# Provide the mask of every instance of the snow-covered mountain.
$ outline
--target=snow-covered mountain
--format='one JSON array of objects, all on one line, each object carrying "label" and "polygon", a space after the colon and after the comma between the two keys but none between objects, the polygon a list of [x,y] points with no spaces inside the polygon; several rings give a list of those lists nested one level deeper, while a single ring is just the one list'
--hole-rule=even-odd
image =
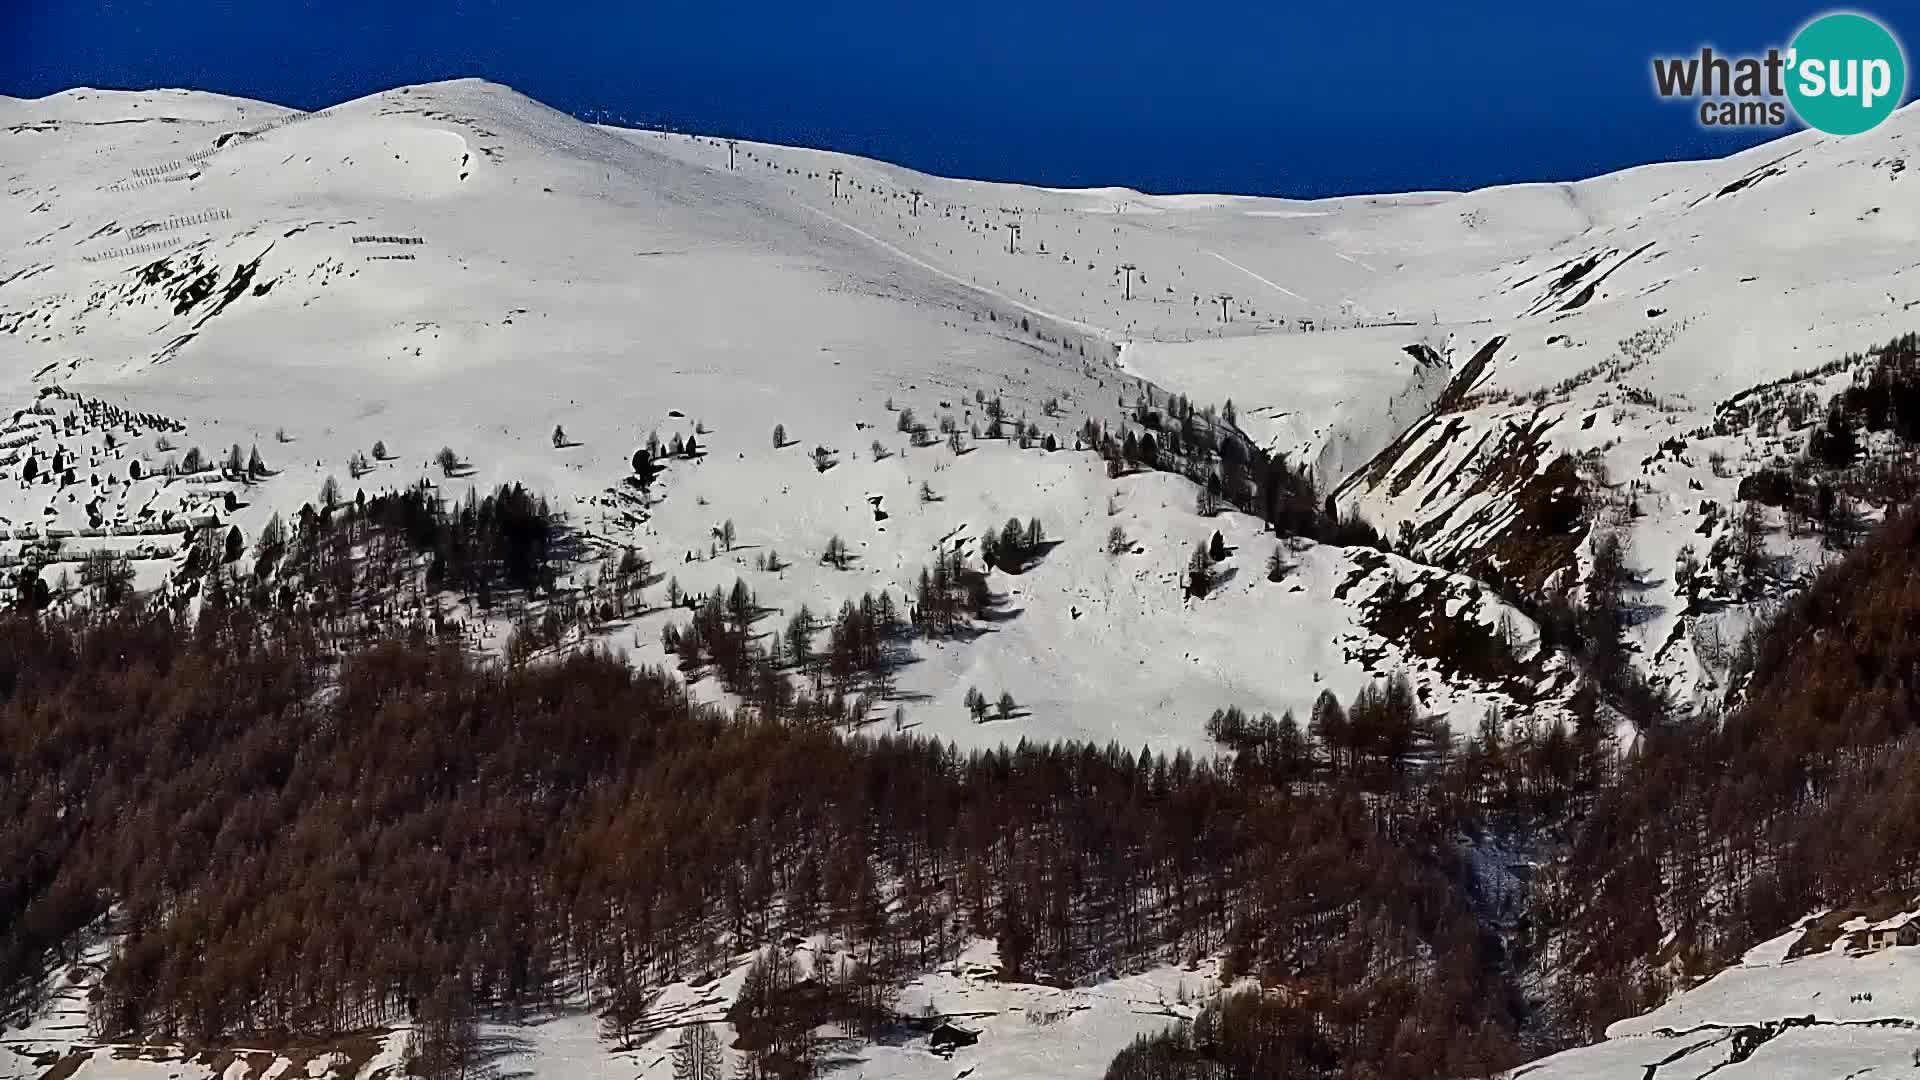
[{"label": "snow-covered mountain", "polygon": [[[1310,201],[1051,189],[948,179],[825,151],[592,126],[482,81],[402,88],[310,114],[197,92],[80,91],[0,105],[0,564],[58,545],[49,580],[99,549],[131,554],[147,586],[167,579],[189,527],[236,524],[249,539],[336,480],[346,496],[429,481],[451,497],[516,481],[556,498],[592,551],[635,546],[688,594],[747,582],[767,607],[825,614],[873,589],[904,598],[940,550],[976,551],[983,527],[1039,518],[1052,545],[1025,573],[992,575],[1000,610],[973,633],[918,641],[874,713],[967,745],[1063,738],[1205,749],[1204,719],[1225,706],[1278,713],[1405,671],[1427,711],[1466,729],[1492,704],[1553,716],[1576,682],[1570,661],[1537,648],[1538,628],[1500,597],[1579,583],[1601,532],[1626,537],[1635,576],[1633,662],[1681,701],[1715,695],[1741,632],[1777,590],[1704,606],[1687,600],[1673,568],[1740,530],[1742,480],[1800,454],[1819,410],[1729,408],[1804,392],[1822,402],[1853,375],[1838,359],[1920,326],[1920,200],[1908,161],[1920,109],[1846,140],[1806,131],[1725,160],[1656,165],[1577,183]],[[1786,958],[1764,950],[1605,1043],[1547,1061],[1538,1075],[1585,1077],[1726,1060],[1733,1076],[1803,1043],[1817,1076],[1833,1040],[1896,1064],[1909,1049],[1913,1009],[1838,1008],[1835,1000],[1903,979],[1906,954]],[[1189,478],[1141,469],[1117,475],[1082,440],[1087,421],[1124,428],[1137,404],[1176,394],[1225,408],[1245,437],[1308,468],[1344,514],[1365,516],[1399,553],[1276,538],[1247,514],[1200,515]],[[972,981],[962,966],[925,976],[905,993],[979,998],[1009,1043],[1044,1047],[1058,1076],[1098,1071],[1123,1040],[1192,1012],[1174,968],[1084,993]],[[1765,508],[1759,521],[1780,589],[1828,556],[1817,539]],[[653,585],[653,607],[603,639],[649,663],[664,660],[661,631],[682,619]],[[1182,596],[1190,554],[1217,531],[1228,553],[1206,598]],[[698,442],[642,493],[632,460],[649,439]],[[946,1075],[946,1067],[884,1047],[864,1049],[876,1075]],[[1011,717],[978,724],[961,704],[971,689],[1019,702]],[[458,606],[480,646],[499,647],[508,615]],[[597,1053],[590,1028],[547,1027],[560,1056]],[[1501,640],[1506,664],[1463,663],[1461,639]],[[1026,1065],[986,1054],[976,1075],[1036,1075]],[[836,536],[853,552],[844,569],[819,559]],[[1270,582],[1265,563],[1278,545],[1290,571]],[[222,469],[231,446],[265,468]],[[38,1032],[36,1056],[65,1036]]]},{"label": "snow-covered mountain", "polygon": [[[1258,522],[1233,514],[1202,520],[1184,478],[1148,472],[1110,480],[1097,456],[1072,450],[1085,420],[1115,421],[1144,393],[1134,354],[1164,400],[1180,348],[1146,341],[1248,334],[1318,370],[1290,416],[1250,382],[1241,409],[1258,438],[1294,432],[1302,447],[1384,443],[1444,382],[1398,343],[1433,337],[1430,327],[1282,333],[1299,318],[1342,319],[1348,293],[1303,299],[1273,275],[1363,284],[1389,218],[1436,204],[1429,196],[1319,204],[1052,191],[937,179],[836,155],[588,126],[495,85],[469,81],[400,89],[312,114],[196,93],[79,91],[3,105],[8,206],[0,302],[0,363],[16,415],[1,433],[9,550],[62,533],[67,561],[99,546],[139,550],[148,583],[160,579],[182,522],[235,522],[251,538],[270,516],[312,501],[329,475],[349,494],[432,478],[453,495],[514,480],[557,497],[592,538],[640,547],[686,590],[703,592],[743,576],[771,606],[828,612],[870,588],[904,592],[941,545],[969,545],[983,525],[1038,517],[1057,547],[1032,570],[1001,580],[1008,616],[971,641],[923,645],[898,682],[910,722],[969,743],[1052,736],[1198,746],[1202,720],[1218,707],[1302,711],[1326,688],[1346,699],[1370,679],[1406,669],[1431,710],[1475,716],[1489,703],[1563,690],[1565,673],[1549,666],[1532,685],[1455,676],[1367,607],[1388,584],[1404,581],[1440,619],[1496,626],[1506,609],[1477,583],[1400,560],[1295,542],[1289,580],[1268,584]],[[1039,432],[1033,443],[966,437],[968,452],[910,444],[902,414],[970,434],[993,405]],[[646,507],[625,481],[634,451],[651,435],[693,437],[706,453],[675,462]],[[1214,596],[1181,601],[1187,556],[1217,529],[1232,552]],[[163,469],[195,447],[212,467],[236,444],[273,474],[253,484]],[[959,703],[969,688],[1015,696],[1021,720],[976,726]],[[644,658],[660,656],[661,611],[615,637]],[[837,534],[858,556],[844,572],[819,565],[818,553]],[[445,445],[466,464],[451,481],[429,462]],[[1319,236],[1297,215],[1336,215],[1350,224]],[[1194,397],[1234,390],[1206,382],[1195,345]],[[1312,351],[1351,333],[1345,356],[1329,362]],[[733,521],[737,550],[716,551],[716,529]],[[1130,539],[1124,554],[1107,553],[1113,526]],[[1518,649],[1528,650],[1529,623],[1514,616]],[[753,569],[776,552],[784,570]]]},{"label": "snow-covered mountain", "polygon": [[[581,527],[614,543],[637,543],[689,590],[747,577],[778,606],[829,608],[867,588],[906,587],[933,550],[1010,516],[1041,518],[1060,549],[1008,587],[1017,616],[968,646],[925,650],[902,684],[922,721],[963,740],[1034,735],[1194,742],[1199,719],[1220,706],[1302,710],[1323,687],[1343,695],[1396,666],[1418,671],[1429,707],[1471,715],[1503,694],[1383,639],[1356,604],[1390,577],[1434,579],[1448,610],[1494,624],[1501,606],[1472,585],[1394,562],[1372,573],[1336,549],[1303,549],[1291,584],[1259,588],[1267,544],[1247,519],[1197,520],[1182,482],[1157,474],[1107,481],[1096,458],[983,441],[967,455],[907,446],[899,410],[976,428],[992,399],[1070,448],[1084,419],[1115,420],[1146,384],[1235,408],[1243,431],[1313,469],[1341,502],[1430,562],[1535,584],[1580,560],[1580,537],[1541,537],[1526,508],[1578,475],[1616,490],[1648,588],[1641,655],[1683,695],[1713,678],[1668,583],[1681,544],[1709,548],[1741,476],[1776,448],[1754,432],[1705,433],[1725,399],[1912,326],[1920,202],[1904,196],[1914,109],[1856,140],[1804,132],[1722,161],[1651,166],[1580,183],[1316,201],[1057,190],[944,179],[840,154],[582,124],[499,86],[468,80],[400,89],[311,114],[194,92],[90,92],[0,102],[8,202],[0,283],[0,366],[17,416],[0,435],[11,479],[34,459],[39,482],[11,485],[0,510],[10,530],[132,530],[218,516],[251,532],[337,476],[348,492],[434,476],[429,460],[444,444],[471,466],[450,491],[515,479],[570,502]],[[620,483],[636,446],[695,430],[709,453],[666,479],[667,499],[640,520]],[[258,446],[274,478],[227,499],[217,476],[153,477],[168,456],[198,445],[213,464],[229,445]],[[1202,605],[1178,602],[1185,555],[1217,526],[1237,553],[1238,576]],[[975,731],[956,703],[974,685],[1029,706],[1025,725]],[[837,533],[861,556],[848,573],[822,571],[814,556]],[[704,558],[724,521],[735,521],[742,550]],[[379,440],[391,456],[350,477],[349,458]],[[753,575],[752,554],[774,550],[793,566]],[[1133,555],[1102,554],[1115,523],[1135,542]],[[641,623],[627,641],[656,652],[658,628]],[[812,448],[838,463],[817,473]]]}]

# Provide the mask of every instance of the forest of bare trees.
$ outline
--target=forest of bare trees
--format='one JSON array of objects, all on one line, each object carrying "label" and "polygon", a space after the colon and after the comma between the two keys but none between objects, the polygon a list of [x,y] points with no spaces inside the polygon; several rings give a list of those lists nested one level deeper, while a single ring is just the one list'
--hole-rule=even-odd
[{"label": "forest of bare trees", "polygon": [[1814,580],[1746,650],[1745,701],[1720,722],[1673,723],[1653,728],[1617,783],[1605,788],[1542,911],[1541,934],[1557,934],[1578,947],[1567,1007],[1589,1030],[1657,1001],[1671,986],[1646,972],[1644,963],[1668,934],[1678,935],[1693,971],[1710,971],[1808,911],[1920,888],[1920,576],[1920,509],[1899,513],[1859,548]]}]

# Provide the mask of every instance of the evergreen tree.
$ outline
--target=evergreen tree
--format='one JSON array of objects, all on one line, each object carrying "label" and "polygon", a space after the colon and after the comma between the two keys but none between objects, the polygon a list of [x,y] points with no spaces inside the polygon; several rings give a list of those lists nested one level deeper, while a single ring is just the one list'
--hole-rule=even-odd
[{"label": "evergreen tree", "polygon": [[1000,531],[997,546],[1009,568],[1016,570],[1023,565],[1028,554],[1025,529],[1016,517],[1010,517]]},{"label": "evergreen tree", "polygon": [[987,698],[975,687],[970,687],[963,699],[963,703],[976,722],[983,722],[989,709]]},{"label": "evergreen tree", "polygon": [[836,534],[830,538],[823,552],[821,562],[843,571],[851,563],[851,555],[844,540]]},{"label": "evergreen tree", "polygon": [[[989,569],[998,568],[1003,552],[1001,534],[989,526],[981,530],[979,542],[979,553],[982,565]],[[1007,557],[1011,562],[1012,554],[1008,553]]]},{"label": "evergreen tree", "polygon": [[1825,420],[1808,436],[1808,455],[1819,463],[1832,467],[1841,468],[1851,465],[1860,455],[1862,449],[1860,438],[1853,421],[1839,399],[1832,402]]},{"label": "evergreen tree", "polygon": [[656,455],[646,447],[636,451],[631,462],[633,471],[642,490],[646,490],[657,477],[660,470],[654,459]]},{"label": "evergreen tree", "polygon": [[1211,561],[1205,542],[1196,547],[1190,558],[1187,573],[1187,595],[1196,598],[1204,598],[1211,590],[1214,580]]},{"label": "evergreen tree", "polygon": [[1282,582],[1293,569],[1293,565],[1288,556],[1286,544],[1283,540],[1277,543],[1270,554],[1266,564],[1267,577],[1270,582]]},{"label": "evergreen tree", "polygon": [[1331,690],[1323,690],[1316,700],[1309,718],[1308,736],[1323,747],[1329,769],[1336,776],[1342,773],[1349,741],[1349,727],[1346,711]]},{"label": "evergreen tree", "polygon": [[787,645],[795,667],[804,670],[810,665],[813,657],[813,637],[815,630],[813,616],[804,603],[794,614],[789,621],[787,631]]}]

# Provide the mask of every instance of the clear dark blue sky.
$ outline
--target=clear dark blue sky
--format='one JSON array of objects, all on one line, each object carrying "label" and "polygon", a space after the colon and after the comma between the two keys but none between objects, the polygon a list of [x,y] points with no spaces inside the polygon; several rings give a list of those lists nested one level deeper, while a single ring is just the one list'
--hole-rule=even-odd
[{"label": "clear dark blue sky", "polygon": [[[34,97],[79,84],[107,87],[187,86],[313,108],[405,83],[472,75],[494,79],[572,113],[845,150],[947,174],[1061,185],[1124,184],[1152,191],[1230,191],[1297,195],[1474,186],[1521,179],[1572,179],[1642,162],[1730,153],[1756,137],[1699,129],[1687,107],[1654,100],[1647,60],[1711,45],[1733,52],[1781,44],[1822,6],[1761,0],[1527,0],[1343,0],[1299,4],[1281,0],[934,0],[521,0],[338,0],[329,4],[284,0],[0,0],[0,93]],[[1912,0],[1864,6],[1909,39],[1897,16]]]}]

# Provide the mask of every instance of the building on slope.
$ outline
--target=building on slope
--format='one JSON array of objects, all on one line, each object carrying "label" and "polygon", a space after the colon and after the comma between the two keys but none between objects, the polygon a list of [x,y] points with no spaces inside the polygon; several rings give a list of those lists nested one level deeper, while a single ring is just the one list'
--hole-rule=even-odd
[{"label": "building on slope", "polygon": [[1870,952],[1896,947],[1920,946],[1920,917],[1912,914],[1903,914],[1875,924],[1860,933],[1851,946],[1857,949]]},{"label": "building on slope", "polygon": [[934,1053],[944,1057],[950,1057],[956,1049],[975,1045],[980,1040],[980,1032],[964,1027],[948,1020],[942,1023],[929,1035],[928,1046]]}]

